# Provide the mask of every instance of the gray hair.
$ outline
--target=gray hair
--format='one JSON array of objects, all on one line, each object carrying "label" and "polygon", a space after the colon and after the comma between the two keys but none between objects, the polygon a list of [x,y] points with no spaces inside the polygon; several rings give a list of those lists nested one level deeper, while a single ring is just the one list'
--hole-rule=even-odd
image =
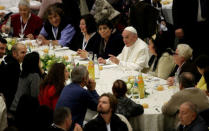
[{"label": "gray hair", "polygon": [[189,72],[183,72],[179,77],[179,82],[182,86],[184,88],[188,88],[196,86],[195,85],[195,78],[193,74]]},{"label": "gray hair", "polygon": [[192,56],[193,49],[187,44],[179,44],[177,47],[178,52],[179,56],[184,57],[185,60],[187,60],[191,58]]},{"label": "gray hair", "polygon": [[83,79],[87,77],[88,73],[88,71],[86,67],[87,66],[81,65],[80,65],[76,67],[72,70],[71,75],[71,79],[73,83],[79,83],[80,84],[83,80]]},{"label": "gray hair", "polygon": [[30,8],[30,4],[29,0],[20,0],[18,6],[28,6],[26,7]]},{"label": "gray hair", "polygon": [[59,107],[61,108],[56,108],[53,115],[53,122],[58,125],[62,125],[65,121],[67,117],[68,118],[70,115],[71,117],[71,112],[69,108],[67,107]]},{"label": "gray hair", "polygon": [[25,45],[21,43],[17,43],[13,45],[11,49],[12,52],[17,52],[18,51],[20,46],[25,46]]},{"label": "gray hair", "polygon": [[198,113],[198,109],[197,105],[189,101],[187,101],[183,103],[180,105],[184,105],[188,106],[191,111],[196,113],[197,114]]}]

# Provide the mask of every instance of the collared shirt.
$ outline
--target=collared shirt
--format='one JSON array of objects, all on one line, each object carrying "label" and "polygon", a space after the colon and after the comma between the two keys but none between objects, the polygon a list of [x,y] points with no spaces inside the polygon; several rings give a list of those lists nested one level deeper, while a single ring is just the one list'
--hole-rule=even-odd
[{"label": "collared shirt", "polygon": [[[61,36],[59,40],[58,38],[58,43],[63,46],[67,46],[68,44],[72,39],[76,31],[75,31],[74,27],[70,24],[68,24],[61,32]],[[45,29],[44,27],[43,27],[40,32],[40,34],[44,36],[45,37],[49,36],[48,35],[48,34]]]}]

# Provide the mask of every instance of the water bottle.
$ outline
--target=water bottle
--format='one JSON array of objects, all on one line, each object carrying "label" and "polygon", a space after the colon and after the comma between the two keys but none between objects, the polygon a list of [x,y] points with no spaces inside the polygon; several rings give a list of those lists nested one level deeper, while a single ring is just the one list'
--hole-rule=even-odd
[{"label": "water bottle", "polygon": [[99,66],[96,54],[94,54],[94,62],[95,74],[95,78],[98,79],[100,78],[100,73]]}]

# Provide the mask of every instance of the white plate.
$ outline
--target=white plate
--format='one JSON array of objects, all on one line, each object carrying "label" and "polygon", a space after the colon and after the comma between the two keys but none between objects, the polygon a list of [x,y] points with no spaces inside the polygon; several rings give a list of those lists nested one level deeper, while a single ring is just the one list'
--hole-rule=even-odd
[{"label": "white plate", "polygon": [[67,50],[70,48],[68,47],[60,47],[62,48],[58,48],[54,49],[54,51],[58,51]]}]

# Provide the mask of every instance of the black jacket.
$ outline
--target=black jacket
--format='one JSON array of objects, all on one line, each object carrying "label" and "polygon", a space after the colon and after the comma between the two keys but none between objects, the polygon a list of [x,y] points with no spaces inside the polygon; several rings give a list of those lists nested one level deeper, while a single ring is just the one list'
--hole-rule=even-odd
[{"label": "black jacket", "polygon": [[7,109],[9,109],[10,106],[14,98],[17,88],[19,77],[21,72],[20,67],[20,65],[18,61],[11,55],[7,55],[5,58],[5,62],[2,62],[0,66],[0,84],[1,82],[0,88],[0,92],[3,93],[6,100]]},{"label": "black jacket", "polygon": [[[101,116],[100,113],[96,118],[88,122],[85,126],[83,130],[86,131],[107,131],[107,129],[106,124],[104,120]],[[117,115],[113,114],[111,118],[110,126],[111,130],[112,131],[128,131],[128,129],[125,123],[121,121],[119,117]]]},{"label": "black jacket", "polygon": [[179,126],[177,131],[208,131],[208,128],[204,120],[199,116],[197,116],[197,117],[190,125],[183,127],[183,125],[181,125]]},{"label": "black jacket", "polygon": [[117,32],[112,33],[106,45],[105,51],[104,49],[103,51],[104,45],[104,39],[101,39],[101,42],[99,43],[100,45],[99,44],[98,56],[103,58],[105,59],[109,58],[109,54],[111,54],[115,56],[116,56],[121,53],[123,48],[125,44],[124,45],[123,39],[120,33],[116,31]]}]

